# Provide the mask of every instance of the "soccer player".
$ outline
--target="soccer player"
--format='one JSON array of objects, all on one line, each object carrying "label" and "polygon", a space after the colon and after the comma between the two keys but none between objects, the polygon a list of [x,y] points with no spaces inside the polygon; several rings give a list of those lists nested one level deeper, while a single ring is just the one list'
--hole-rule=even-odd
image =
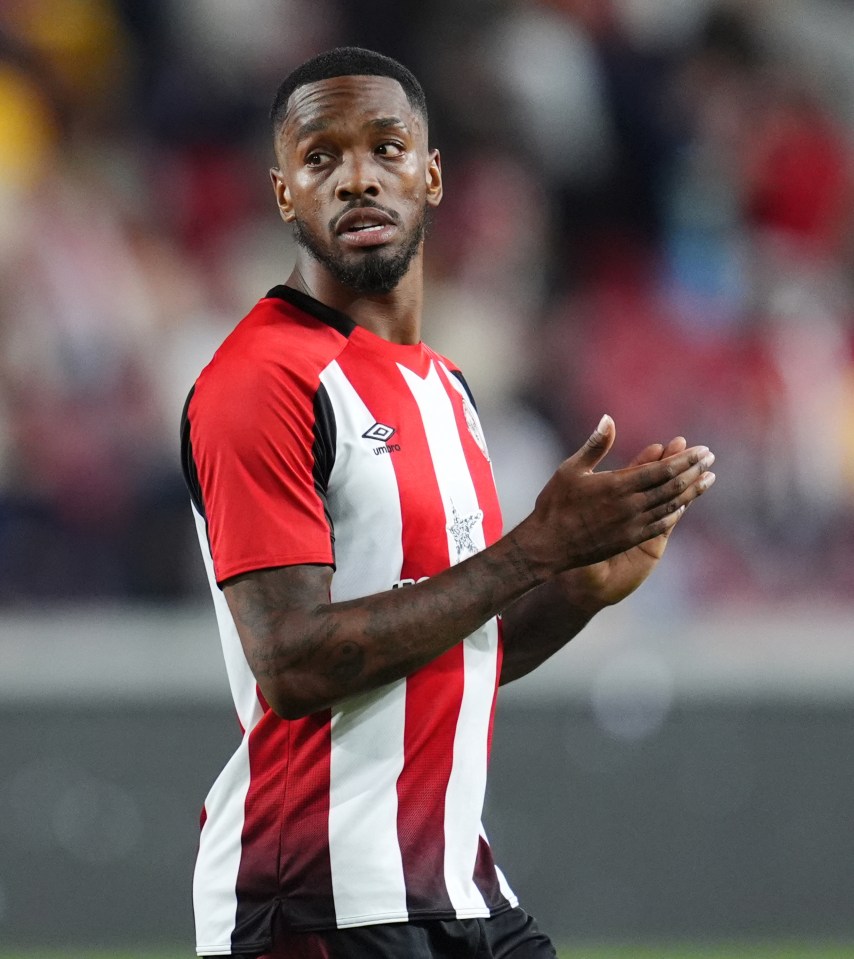
[{"label": "soccer player", "polygon": [[616,427],[606,415],[583,447],[560,466],[522,523],[505,536],[477,407],[458,368],[421,342],[422,258],[426,214],[442,200],[441,157],[429,147],[427,110],[420,84],[403,65],[370,51],[343,47],[311,59],[281,83],[272,111],[276,166],[270,173],[279,211],[299,242],[296,265],[286,283],[271,290],[235,328],[198,379],[187,401],[182,429],[183,462],[211,584],[231,688],[244,736],[205,802],[194,888],[198,954],[304,959],[374,957],[550,957],[555,953],[497,868],[480,821],[497,688],[533,669],[572,638],[597,611],[631,593],[655,567],[684,508],[712,484],[712,453],[681,438],[645,449],[625,470],[593,471],[612,445]]}]

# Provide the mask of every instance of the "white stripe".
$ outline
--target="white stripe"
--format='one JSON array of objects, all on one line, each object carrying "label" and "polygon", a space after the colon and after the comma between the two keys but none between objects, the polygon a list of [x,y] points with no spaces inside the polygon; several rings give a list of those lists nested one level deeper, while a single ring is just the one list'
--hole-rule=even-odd
[{"label": "white stripe", "polygon": [[231,954],[231,938],[236,922],[237,901],[236,886],[242,851],[242,836],[245,802],[250,782],[248,732],[238,748],[216,780],[205,802],[207,817],[201,833],[193,884],[193,897],[196,931],[197,951],[199,955]]},{"label": "white stripe", "polygon": [[[408,919],[404,873],[397,832],[397,780],[404,765],[405,681],[399,681],[338,705],[332,710],[329,834],[330,861],[337,923],[342,927],[366,922],[401,921]],[[320,375],[335,413],[337,439],[335,464],[329,480],[328,503],[336,534],[336,572],[332,582],[333,602],[387,590],[400,579],[403,561],[400,498],[390,454],[374,455],[378,443],[362,436],[374,423],[374,418],[335,362]]]},{"label": "white stripe", "polygon": [[496,864],[495,868],[501,892],[514,908],[519,905],[519,901],[506,879],[501,869]]},{"label": "white stripe", "polygon": [[408,919],[405,880],[397,832],[398,805],[396,783],[403,766],[406,683],[400,681],[347,701],[332,711],[331,783],[329,833],[330,856],[336,915],[339,926],[354,925],[366,919],[376,922]]},{"label": "white stripe", "polygon": [[485,437],[479,415],[471,399],[467,390],[458,376],[451,372],[445,363],[437,361],[439,366],[444,372],[448,379],[451,385],[461,397],[466,408],[469,409],[478,427],[479,437],[473,435],[475,441],[481,449],[489,465],[494,479],[494,470],[488,452],[486,445]]},{"label": "white stripe", "polygon": [[375,455],[374,451],[381,443],[363,438],[362,434],[374,424],[374,418],[337,363],[333,362],[320,376],[333,407],[337,438],[335,460],[328,486],[327,503],[334,522],[336,571],[332,581],[332,601],[342,601],[389,589],[400,578],[403,560],[400,498],[394,468],[389,454]]},{"label": "white stripe", "polygon": [[193,506],[193,513],[202,554],[212,596],[231,693],[241,727],[247,731],[253,728],[264,714],[256,693],[256,680],[247,662],[237,630],[223,593],[217,585],[207,536],[205,520]]},{"label": "white stripe", "polygon": [[[452,404],[435,366],[431,363],[430,369],[424,380],[404,366],[397,364],[419,407],[446,517],[449,555],[452,565],[473,554],[460,549],[451,529],[456,519],[466,524],[482,514],[465,457],[457,426]],[[478,520],[467,530],[477,551],[483,549],[485,542],[482,522]]]},{"label": "white stripe", "polygon": [[497,626],[494,618],[464,641],[465,684],[454,743],[454,759],[446,795],[445,820],[445,873],[449,894],[460,918],[466,918],[466,914],[481,914],[485,901],[473,880],[487,775],[487,746],[491,706],[495,686],[497,655]]},{"label": "white stripe", "polygon": [[[502,894],[510,903],[512,907],[518,906],[519,901],[509,884],[501,869],[496,864],[495,869],[500,890]],[[484,841],[489,845],[489,841],[483,826],[481,823],[480,834]]]},{"label": "white stripe", "polygon": [[[497,621],[492,619],[464,641],[464,689],[454,742],[454,760],[446,792],[445,813],[445,880],[449,896],[459,918],[484,915],[485,901],[473,880],[478,848],[479,829],[486,784],[488,730],[496,680],[498,635]],[[451,529],[462,520],[466,526],[481,510],[466,461],[451,401],[434,365],[424,380],[404,367],[399,366],[419,406],[446,516],[449,553],[452,564],[468,557]],[[475,522],[468,531],[477,550],[485,546],[482,522]]]},{"label": "white stripe", "polygon": [[194,519],[214,604],[230,687],[240,722],[246,732],[242,742],[213,785],[205,802],[206,820],[202,829],[193,885],[193,893],[198,955],[228,955],[231,951],[231,936],[235,925],[237,908],[236,883],[241,858],[245,800],[250,784],[248,734],[263,714],[256,692],[256,683],[244,655],[233,619],[221,590],[217,587],[204,519],[193,506]]}]

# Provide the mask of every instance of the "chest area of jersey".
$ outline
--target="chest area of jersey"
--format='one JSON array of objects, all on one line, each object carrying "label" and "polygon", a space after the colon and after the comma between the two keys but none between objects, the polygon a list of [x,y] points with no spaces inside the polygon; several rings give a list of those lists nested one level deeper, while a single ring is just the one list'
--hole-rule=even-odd
[{"label": "chest area of jersey", "polygon": [[374,537],[378,528],[397,528],[421,551],[435,550],[436,555],[425,565],[432,567],[457,563],[493,542],[500,533],[500,521],[488,453],[478,416],[460,381],[444,365],[434,359],[423,376],[396,362],[334,363],[321,375],[335,421],[335,461],[329,478],[328,499],[338,541],[339,533]]}]

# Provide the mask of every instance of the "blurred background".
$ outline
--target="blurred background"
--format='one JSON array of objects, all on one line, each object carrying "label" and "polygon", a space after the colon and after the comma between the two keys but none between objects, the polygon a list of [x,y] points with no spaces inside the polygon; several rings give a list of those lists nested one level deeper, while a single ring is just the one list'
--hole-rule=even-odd
[{"label": "blurred background", "polygon": [[225,334],[291,268],[292,243],[276,212],[267,171],[273,160],[266,112],[280,79],[302,60],[334,44],[364,44],[401,59],[422,79],[431,109],[431,141],[442,150],[446,194],[428,236],[425,340],[460,363],[479,402],[509,527],[523,517],[557,462],[576,449],[607,410],[617,422],[616,466],[646,445],[681,433],[716,450],[718,483],[679,527],[661,570],[631,602],[607,615],[544,672],[508,689],[499,717],[489,828],[510,880],[557,938],[596,941],[745,938],[854,939],[854,840],[848,811],[854,766],[854,188],[854,4],[844,0],[277,0],[6,0],[0,7],[0,780],[0,943],[190,943],[189,890],[198,808],[237,735],[178,456],[177,427],[186,392]]}]

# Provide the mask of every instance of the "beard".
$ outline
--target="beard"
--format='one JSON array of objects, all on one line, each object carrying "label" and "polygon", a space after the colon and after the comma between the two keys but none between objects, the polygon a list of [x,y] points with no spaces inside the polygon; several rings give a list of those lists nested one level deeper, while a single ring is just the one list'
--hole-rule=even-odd
[{"label": "beard", "polygon": [[390,252],[381,247],[370,248],[359,254],[356,262],[349,262],[337,251],[324,248],[318,238],[304,222],[297,218],[293,225],[295,241],[318,262],[327,269],[338,282],[354,292],[368,294],[386,294],[392,291],[406,274],[426,234],[429,216],[429,208],[426,203],[421,217],[405,237],[404,245],[396,252]]}]

